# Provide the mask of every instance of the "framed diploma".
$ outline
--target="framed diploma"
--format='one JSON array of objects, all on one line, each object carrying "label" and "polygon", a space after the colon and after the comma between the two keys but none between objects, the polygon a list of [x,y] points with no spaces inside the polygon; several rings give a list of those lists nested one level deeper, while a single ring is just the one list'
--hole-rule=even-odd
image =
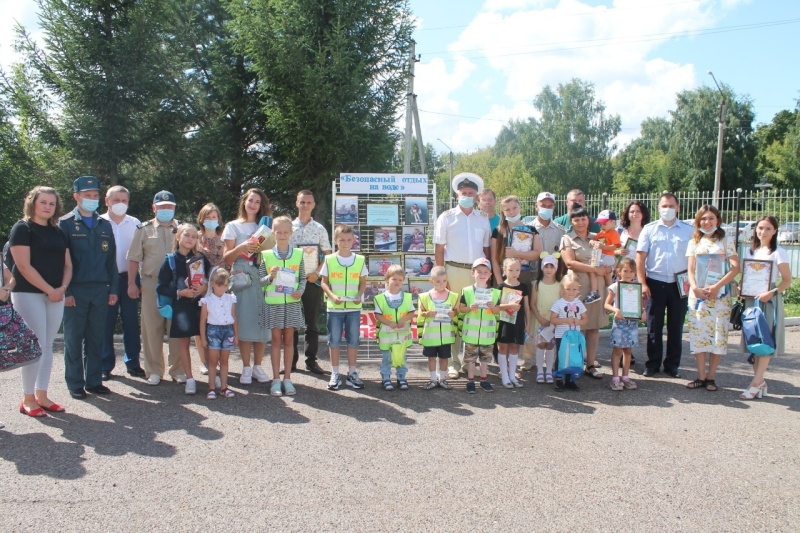
[{"label": "framed diploma", "polygon": [[770,290],[772,275],[772,270],[775,264],[770,260],[742,259],[742,272],[741,295],[744,297],[755,297]]},{"label": "framed diploma", "polygon": [[639,320],[642,314],[642,285],[638,283],[634,283],[618,282],[618,300],[619,308],[624,318]]},{"label": "framed diploma", "polygon": [[626,241],[624,247],[629,252],[628,257],[635,259],[637,251],[638,241],[629,237]]},{"label": "framed diploma", "polygon": [[[727,266],[727,259],[725,255],[721,254],[699,254],[695,256],[695,280],[698,287],[703,288],[710,287],[720,282],[728,271]],[[719,290],[718,297],[726,296],[728,291],[728,286],[726,285]]]},{"label": "framed diploma", "polygon": [[319,246],[315,244],[299,244],[297,247],[301,249],[303,253],[303,263],[306,276],[312,272],[316,272],[320,262],[320,253]]},{"label": "framed diploma", "polygon": [[679,294],[681,298],[687,298],[689,294],[690,288],[689,278],[688,275],[688,271],[684,270],[676,274],[676,281]]}]

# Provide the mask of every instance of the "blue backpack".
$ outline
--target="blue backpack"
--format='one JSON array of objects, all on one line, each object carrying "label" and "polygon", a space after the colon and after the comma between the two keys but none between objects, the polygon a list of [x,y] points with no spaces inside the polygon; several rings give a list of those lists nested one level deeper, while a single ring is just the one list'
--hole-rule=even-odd
[{"label": "blue backpack", "polygon": [[573,381],[579,379],[583,373],[583,368],[586,349],[586,343],[584,335],[579,331],[575,329],[569,329],[564,335],[561,341],[557,359],[557,369],[554,373],[555,376],[564,379],[570,378]]},{"label": "blue backpack", "polygon": [[[771,355],[775,352],[776,346],[773,333],[759,304],[755,306],[745,309],[742,315],[742,333],[746,347],[751,354],[758,356],[766,356]],[[773,302],[773,324],[777,323],[776,310]]]},{"label": "blue backpack", "polygon": [[[172,298],[157,293],[157,304],[160,315],[164,318],[171,320],[172,318]],[[167,254],[166,258],[169,264],[172,274],[172,279],[170,285],[172,288],[176,287],[175,274],[176,273],[175,258],[175,254]]]}]

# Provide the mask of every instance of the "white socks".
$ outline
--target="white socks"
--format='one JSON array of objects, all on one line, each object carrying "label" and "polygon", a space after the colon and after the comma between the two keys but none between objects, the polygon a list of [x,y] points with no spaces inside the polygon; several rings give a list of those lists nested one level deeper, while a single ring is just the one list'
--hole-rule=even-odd
[{"label": "white socks", "polygon": [[537,347],[536,356],[536,364],[538,373],[546,374],[551,372],[554,360],[555,350],[545,350]]},{"label": "white socks", "polygon": [[517,381],[516,378],[516,373],[519,355],[517,353],[513,354],[509,354],[508,359],[508,369],[507,371],[509,380],[513,382],[513,381]]},{"label": "white socks", "polygon": [[506,354],[500,353],[498,356],[498,362],[500,370],[500,375],[502,383],[505,384],[510,382],[509,375],[509,368],[507,356]]}]

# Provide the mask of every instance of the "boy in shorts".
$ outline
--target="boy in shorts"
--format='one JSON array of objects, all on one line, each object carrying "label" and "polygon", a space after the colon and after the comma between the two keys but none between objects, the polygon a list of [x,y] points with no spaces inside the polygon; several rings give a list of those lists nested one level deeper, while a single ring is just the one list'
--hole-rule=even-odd
[{"label": "boy in shorts", "polygon": [[[591,241],[593,247],[602,251],[600,258],[599,266],[606,266],[610,268],[609,273],[604,276],[605,287],[610,286],[613,281],[612,273],[616,265],[616,258],[615,251],[621,248],[621,241],[620,236],[616,229],[617,217],[613,210],[602,210],[596,219],[596,223],[601,226],[601,231],[596,234],[595,238]],[[593,303],[600,300],[599,288],[600,280],[598,275],[590,273],[591,285],[591,291],[584,300],[585,304]]]},{"label": "boy in shorts", "polygon": [[[459,295],[447,289],[447,274],[444,266],[434,266],[430,273],[430,281],[433,287],[430,291],[420,294],[419,299],[419,308],[417,316],[418,339],[423,348],[423,355],[427,357],[430,376],[430,380],[424,389],[429,390],[439,387],[448,390],[453,389],[447,382],[447,372],[448,362],[452,355],[452,345],[455,341],[456,329],[454,322]],[[439,361],[439,371],[437,377],[436,361],[437,357]]]},{"label": "boy in shorts", "polygon": [[366,277],[368,273],[365,257],[351,251],[354,241],[354,229],[351,225],[343,224],[337,226],[334,231],[334,239],[337,249],[336,254],[327,255],[320,273],[322,279],[321,287],[327,297],[327,319],[328,341],[332,373],[328,386],[328,390],[338,390],[343,382],[339,370],[340,350],[343,328],[347,345],[348,372],[345,384],[355,389],[363,389],[364,385],[358,374],[356,362],[359,343],[362,299],[366,286]]},{"label": "boy in shorts", "polygon": [[487,258],[479,258],[472,263],[472,275],[475,280],[474,284],[463,289],[460,299],[459,311],[462,322],[463,359],[467,366],[468,383],[466,389],[467,393],[476,393],[476,387],[474,381],[475,365],[476,361],[480,361],[480,387],[486,392],[492,392],[494,387],[487,381],[488,364],[493,358],[492,348],[495,343],[498,323],[497,318],[499,313],[502,308],[499,304],[501,293],[498,289],[490,288],[489,284],[491,279],[491,264]]}]

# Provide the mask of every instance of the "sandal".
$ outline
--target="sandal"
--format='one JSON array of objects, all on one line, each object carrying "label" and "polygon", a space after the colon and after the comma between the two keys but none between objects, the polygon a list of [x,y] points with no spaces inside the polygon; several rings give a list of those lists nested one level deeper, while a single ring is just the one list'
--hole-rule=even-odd
[{"label": "sandal", "polygon": [[214,390],[210,390],[207,394],[207,399],[210,400],[215,400],[217,397],[216,393]]},{"label": "sandal", "polygon": [[538,373],[536,378],[536,382],[540,384],[545,383],[545,377],[544,373]]},{"label": "sandal", "polygon": [[394,386],[392,384],[390,380],[383,380],[382,383],[382,389],[386,391],[390,391],[394,390]]},{"label": "sandal", "polygon": [[703,388],[706,387],[707,380],[698,378],[686,384],[686,388],[691,389]]},{"label": "sandal", "polygon": [[229,389],[225,388],[220,390],[220,394],[226,398],[231,398],[235,397],[235,393]]},{"label": "sandal", "polygon": [[705,383],[705,386],[706,390],[711,391],[716,391],[719,389],[718,388],[715,383],[715,379],[707,379]]},{"label": "sandal", "polygon": [[586,375],[591,377],[595,379],[602,379],[602,373],[597,370],[597,364],[593,364],[595,365],[590,365],[586,367],[585,374]]},{"label": "sandal", "polygon": [[545,380],[547,384],[551,384],[554,382],[554,378],[552,374],[553,373],[547,373],[545,376]]}]

